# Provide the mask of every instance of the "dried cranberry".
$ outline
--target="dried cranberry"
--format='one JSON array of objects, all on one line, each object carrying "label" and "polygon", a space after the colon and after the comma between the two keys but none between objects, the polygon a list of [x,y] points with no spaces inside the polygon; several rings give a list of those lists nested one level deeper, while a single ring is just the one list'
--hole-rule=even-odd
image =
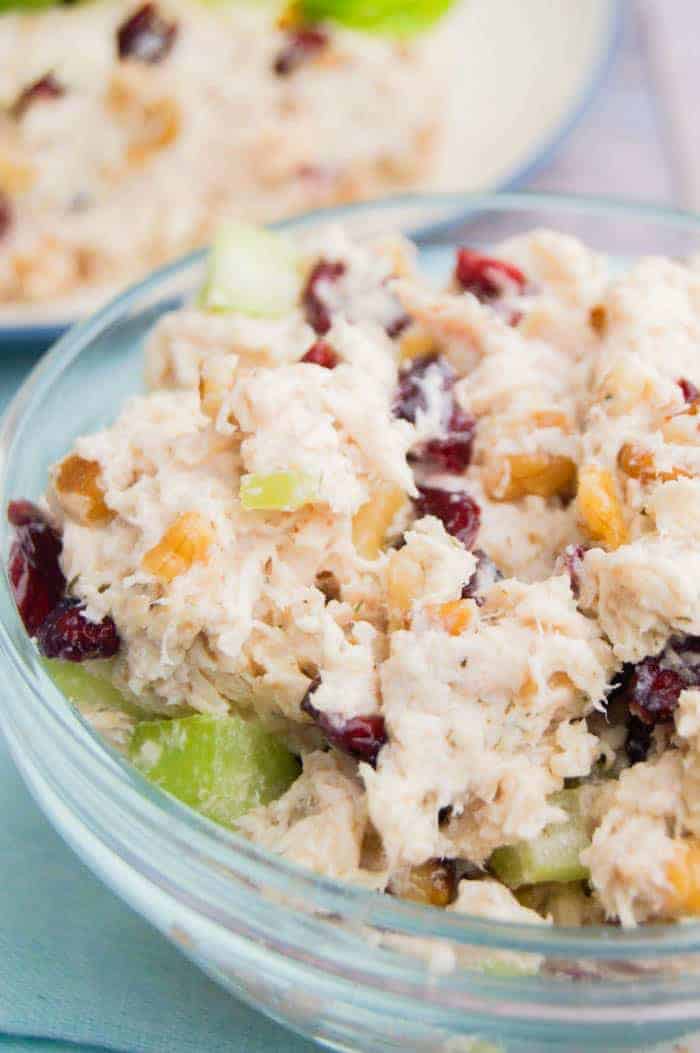
[{"label": "dried cranberry", "polygon": [[665,653],[671,652],[683,663],[694,670],[700,667],[700,636],[687,635],[671,637],[666,646]]},{"label": "dried cranberry", "polygon": [[120,25],[117,31],[117,45],[118,55],[121,60],[130,59],[149,64],[156,64],[163,60],[171,50],[176,38],[178,29],[176,21],[170,22],[162,16],[155,3],[146,3]]},{"label": "dried cranberry", "polygon": [[329,343],[319,338],[302,357],[301,362],[315,364],[327,369],[334,369],[337,365],[339,360],[336,353]]},{"label": "dried cranberry", "polygon": [[311,701],[311,697],[321,684],[321,677],[315,677],[301,703],[301,709],[310,716],[324,734],[329,743],[355,759],[369,763],[372,767],[376,767],[378,754],[387,741],[384,717],[379,714],[346,718],[338,714],[331,714],[318,710]]},{"label": "dried cranberry", "polygon": [[450,491],[443,489],[424,486],[418,486],[419,496],[414,502],[417,516],[433,515],[441,520],[447,532],[462,542],[466,548],[471,548],[477,536],[480,524],[480,508],[477,502],[463,490]]},{"label": "dried cranberry", "polygon": [[677,383],[681,389],[684,398],[687,403],[692,403],[700,398],[700,391],[693,382],[686,378],[680,378]]},{"label": "dried cranberry", "polygon": [[342,594],[341,586],[335,574],[329,570],[322,570],[316,573],[315,582],[315,587],[323,594],[326,604],[335,601],[340,601]]},{"label": "dried cranberry", "polygon": [[478,549],[473,552],[477,560],[477,565],[470,579],[462,588],[461,599],[473,598],[480,606],[483,602],[483,595],[492,585],[503,578],[503,576],[494,562],[483,550]]},{"label": "dried cranberry", "polygon": [[466,248],[460,248],[457,252],[455,275],[456,280],[463,290],[468,291],[477,297],[482,303],[488,303],[507,294],[520,294],[524,292],[527,281],[522,271],[513,264],[487,256]]},{"label": "dried cranberry", "polygon": [[568,573],[572,592],[577,599],[580,593],[581,575],[583,568],[583,561],[586,549],[581,544],[570,544],[565,549],[557,562],[557,569],[560,568]]},{"label": "dried cranberry", "polygon": [[120,641],[114,621],[108,616],[98,622],[89,621],[84,614],[84,605],[75,599],[66,598],[59,603],[43,622],[37,634],[37,643],[42,654],[46,657],[78,662],[90,659],[107,658],[114,656],[119,651]]},{"label": "dried cranberry", "polygon": [[13,209],[9,198],[7,194],[0,190],[0,240],[9,232],[12,225],[13,219]]},{"label": "dried cranberry", "polygon": [[684,689],[700,686],[700,637],[690,636],[672,637],[658,656],[645,658],[635,665],[629,665],[624,668],[614,691],[608,700],[621,699],[627,706],[629,713],[650,726],[671,721],[681,693]]},{"label": "dried cranberry", "polygon": [[[398,387],[393,406],[394,415],[415,424],[418,411],[428,411],[430,392],[436,390],[447,393],[453,387],[456,377],[454,371],[448,361],[442,356],[435,353],[430,353],[413,359],[399,371]],[[450,413],[450,408],[453,404],[452,397],[445,394],[445,403],[446,413]]]},{"label": "dried cranberry", "polygon": [[293,175],[298,180],[303,183],[313,197],[314,203],[328,203],[332,202],[337,185],[343,174],[341,169],[333,165],[326,165],[303,163],[295,167]]},{"label": "dried cranberry", "polygon": [[65,93],[65,88],[52,73],[48,73],[25,88],[19,95],[10,108],[10,115],[17,120],[21,119],[29,107],[34,103],[42,100],[49,101],[62,97]]},{"label": "dried cranberry", "polygon": [[313,268],[308,278],[302,294],[302,301],[307,322],[320,335],[325,335],[331,327],[330,311],[319,295],[318,284],[337,282],[345,272],[347,266],[341,261],[333,261],[319,260]]},{"label": "dried cranberry", "polygon": [[446,436],[429,440],[411,453],[410,459],[424,466],[430,466],[450,473],[461,473],[467,468],[471,460],[476,421],[472,416],[465,413],[455,405],[449,420]]},{"label": "dried cranberry", "polygon": [[627,721],[627,733],[625,747],[627,757],[631,765],[645,761],[651,744],[653,725],[644,722],[632,714]]},{"label": "dried cranberry", "polygon": [[681,692],[687,686],[681,674],[673,669],[662,667],[659,660],[655,658],[646,658],[636,666],[627,689],[627,699],[630,712],[646,723],[654,724],[671,720]]},{"label": "dried cranberry", "polygon": [[393,874],[385,890],[387,895],[399,897],[428,906],[443,908],[449,905],[456,899],[458,882],[457,865],[454,859],[432,857],[420,864],[407,869],[401,869]]},{"label": "dried cranberry", "polygon": [[386,328],[387,335],[392,339],[394,339],[400,335],[408,326],[410,323],[410,317],[404,313],[398,316],[394,321],[389,324]]},{"label": "dried cranberry", "polygon": [[335,170],[329,167],[310,163],[300,163],[295,170],[295,175],[299,179],[319,184],[329,183],[335,180],[336,175]]},{"label": "dried cranberry", "polygon": [[39,509],[28,501],[11,502],[8,511],[8,518],[18,528],[10,550],[8,570],[11,587],[22,620],[29,634],[33,636],[64,594],[66,582],[58,560],[63,546],[60,537],[48,523]]},{"label": "dried cranberry", "polygon": [[279,76],[287,76],[318,55],[329,43],[328,34],[320,28],[309,26],[291,30],[287,35],[287,40],[275,59],[273,65],[274,72]]},{"label": "dried cranberry", "polygon": [[32,502],[25,499],[21,499],[9,502],[8,506],[7,515],[9,523],[16,527],[29,525],[30,523],[45,524],[46,520],[44,515],[40,508]]}]

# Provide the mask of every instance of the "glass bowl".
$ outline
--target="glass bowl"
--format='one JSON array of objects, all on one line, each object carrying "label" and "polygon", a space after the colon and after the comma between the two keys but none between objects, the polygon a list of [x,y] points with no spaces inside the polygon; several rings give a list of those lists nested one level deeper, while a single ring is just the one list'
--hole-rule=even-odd
[{"label": "glass bowl", "polygon": [[[617,929],[557,930],[477,919],[421,907],[321,878],[284,862],[192,812],[153,787],[97,736],[46,676],[19,620],[4,573],[0,583],[0,639],[5,687],[0,717],[16,763],[49,820],[102,879],[224,987],[289,1026],[338,1050],[476,1053],[673,1048],[674,1039],[700,1032],[700,925],[654,926],[630,932]],[[142,387],[142,341],[157,317],[191,295],[203,274],[201,253],[161,270],[67,334],[33,372],[10,407],[0,434],[0,501],[42,492],[48,468],[80,434],[111,422],[124,398]],[[456,241],[487,245],[532,227],[546,225],[580,235],[588,244],[624,260],[646,252],[682,257],[700,250],[700,218],[653,207],[603,200],[507,194],[482,196],[405,197],[309,215],[284,225],[291,230],[339,219],[362,233],[390,228],[419,233],[423,262],[435,271],[448,271]],[[9,531],[2,523],[2,552],[8,553]]]}]

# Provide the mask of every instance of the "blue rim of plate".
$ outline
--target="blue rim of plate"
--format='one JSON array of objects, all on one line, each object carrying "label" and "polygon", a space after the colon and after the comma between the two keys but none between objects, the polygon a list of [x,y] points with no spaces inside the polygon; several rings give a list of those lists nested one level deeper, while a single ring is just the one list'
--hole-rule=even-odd
[{"label": "blue rim of plate", "polygon": [[[547,165],[588,111],[611,72],[621,39],[623,23],[623,0],[608,0],[608,11],[605,31],[602,35],[598,57],[592,65],[587,81],[579,95],[561,121],[544,141],[536,146],[533,154],[524,161],[508,177],[485,190],[490,193],[515,189],[531,178]],[[0,355],[5,347],[15,350],[46,350],[73,325],[75,321],[3,326],[0,322]],[[427,237],[434,237],[460,222],[463,217],[458,213],[448,219],[417,232]]]}]

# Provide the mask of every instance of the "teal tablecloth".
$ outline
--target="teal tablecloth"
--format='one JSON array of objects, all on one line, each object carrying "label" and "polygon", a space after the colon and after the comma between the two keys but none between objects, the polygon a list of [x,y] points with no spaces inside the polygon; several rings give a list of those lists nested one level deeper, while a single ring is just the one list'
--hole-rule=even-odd
[{"label": "teal tablecloth", "polygon": [[[0,1053],[97,1053],[105,1050],[152,1053],[308,1053],[317,1047],[283,1030],[220,990],[101,884],[53,832],[22,784],[0,735]],[[0,410],[4,407],[37,357],[23,351],[13,355],[0,346]]]}]

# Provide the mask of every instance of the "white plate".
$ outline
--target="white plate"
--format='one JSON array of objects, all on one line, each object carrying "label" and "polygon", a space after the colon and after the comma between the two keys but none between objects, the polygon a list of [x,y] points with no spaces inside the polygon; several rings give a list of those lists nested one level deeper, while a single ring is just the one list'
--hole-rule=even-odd
[{"label": "white plate", "polygon": [[471,0],[451,16],[463,56],[458,82],[453,93],[446,147],[433,189],[479,191],[516,186],[546,162],[588,108],[609,69],[619,35],[622,3],[609,0]]},{"label": "white plate", "polygon": [[[515,187],[547,161],[591,103],[611,63],[619,31],[622,0],[469,0],[450,17],[449,33],[452,44],[459,47],[458,78],[452,91],[446,143],[435,180],[427,189],[471,191]],[[0,312],[0,351],[48,346],[77,318],[96,305],[94,294],[89,302],[61,310],[55,306],[43,313],[36,307]]]}]

